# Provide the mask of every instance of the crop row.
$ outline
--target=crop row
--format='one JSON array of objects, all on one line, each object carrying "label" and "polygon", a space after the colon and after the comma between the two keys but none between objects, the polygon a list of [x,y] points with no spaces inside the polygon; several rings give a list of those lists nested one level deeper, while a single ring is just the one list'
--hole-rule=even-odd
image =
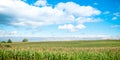
[{"label": "crop row", "polygon": [[[69,48],[53,48],[50,50],[46,48],[47,49],[43,49],[42,51],[38,49],[37,50],[33,50],[25,49],[24,50],[20,49],[0,49],[0,60],[120,60],[120,48],[115,48],[111,49],[109,48],[103,49],[99,49],[95,48],[97,49],[93,48],[95,49],[90,48],[84,49],[86,48],[78,48],[70,50]],[[55,49],[59,49],[57,50],[55,52]],[[66,49],[68,51],[63,51]]]}]

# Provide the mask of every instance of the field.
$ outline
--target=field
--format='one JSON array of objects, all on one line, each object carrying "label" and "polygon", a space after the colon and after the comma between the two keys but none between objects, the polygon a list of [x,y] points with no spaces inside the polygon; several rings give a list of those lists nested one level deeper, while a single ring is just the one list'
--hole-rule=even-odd
[{"label": "field", "polygon": [[24,42],[7,43],[1,43],[2,46],[0,48],[0,60],[120,60],[120,40],[93,40],[91,41],[58,41],[42,42],[26,42],[22,43]]}]

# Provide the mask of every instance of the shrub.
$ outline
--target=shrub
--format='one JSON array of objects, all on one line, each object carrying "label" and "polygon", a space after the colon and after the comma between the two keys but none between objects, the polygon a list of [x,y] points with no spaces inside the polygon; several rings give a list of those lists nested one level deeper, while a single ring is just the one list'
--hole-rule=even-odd
[{"label": "shrub", "polygon": [[13,47],[10,45],[3,45],[6,47]]},{"label": "shrub", "polygon": [[8,39],[8,43],[12,43],[12,40],[10,39]]},{"label": "shrub", "polygon": [[7,43],[4,41],[0,42],[3,43]]},{"label": "shrub", "polygon": [[24,37],[23,42],[28,42],[28,40],[29,39],[25,38]]}]

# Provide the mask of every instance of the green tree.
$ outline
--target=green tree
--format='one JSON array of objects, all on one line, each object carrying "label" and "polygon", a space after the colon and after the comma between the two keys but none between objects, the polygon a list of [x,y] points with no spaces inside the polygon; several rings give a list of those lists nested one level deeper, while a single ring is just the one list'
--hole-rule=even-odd
[{"label": "green tree", "polygon": [[2,47],[1,40],[0,42],[0,47]]},{"label": "green tree", "polygon": [[9,38],[7,43],[12,43],[12,40],[10,39]]},{"label": "green tree", "polygon": [[28,42],[28,40],[29,39],[25,38],[24,37],[23,42]]},{"label": "green tree", "polygon": [[5,41],[1,41],[1,43],[7,43]]}]

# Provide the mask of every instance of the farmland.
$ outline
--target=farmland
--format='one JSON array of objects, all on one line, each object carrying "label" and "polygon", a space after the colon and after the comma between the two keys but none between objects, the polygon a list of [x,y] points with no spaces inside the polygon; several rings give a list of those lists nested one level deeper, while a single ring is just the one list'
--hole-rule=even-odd
[{"label": "farmland", "polygon": [[25,43],[21,42],[7,43],[1,43],[2,47],[0,47],[0,60],[120,60],[120,40],[89,40],[91,41],[87,40],[89,41],[58,41],[42,42],[23,42]]}]

